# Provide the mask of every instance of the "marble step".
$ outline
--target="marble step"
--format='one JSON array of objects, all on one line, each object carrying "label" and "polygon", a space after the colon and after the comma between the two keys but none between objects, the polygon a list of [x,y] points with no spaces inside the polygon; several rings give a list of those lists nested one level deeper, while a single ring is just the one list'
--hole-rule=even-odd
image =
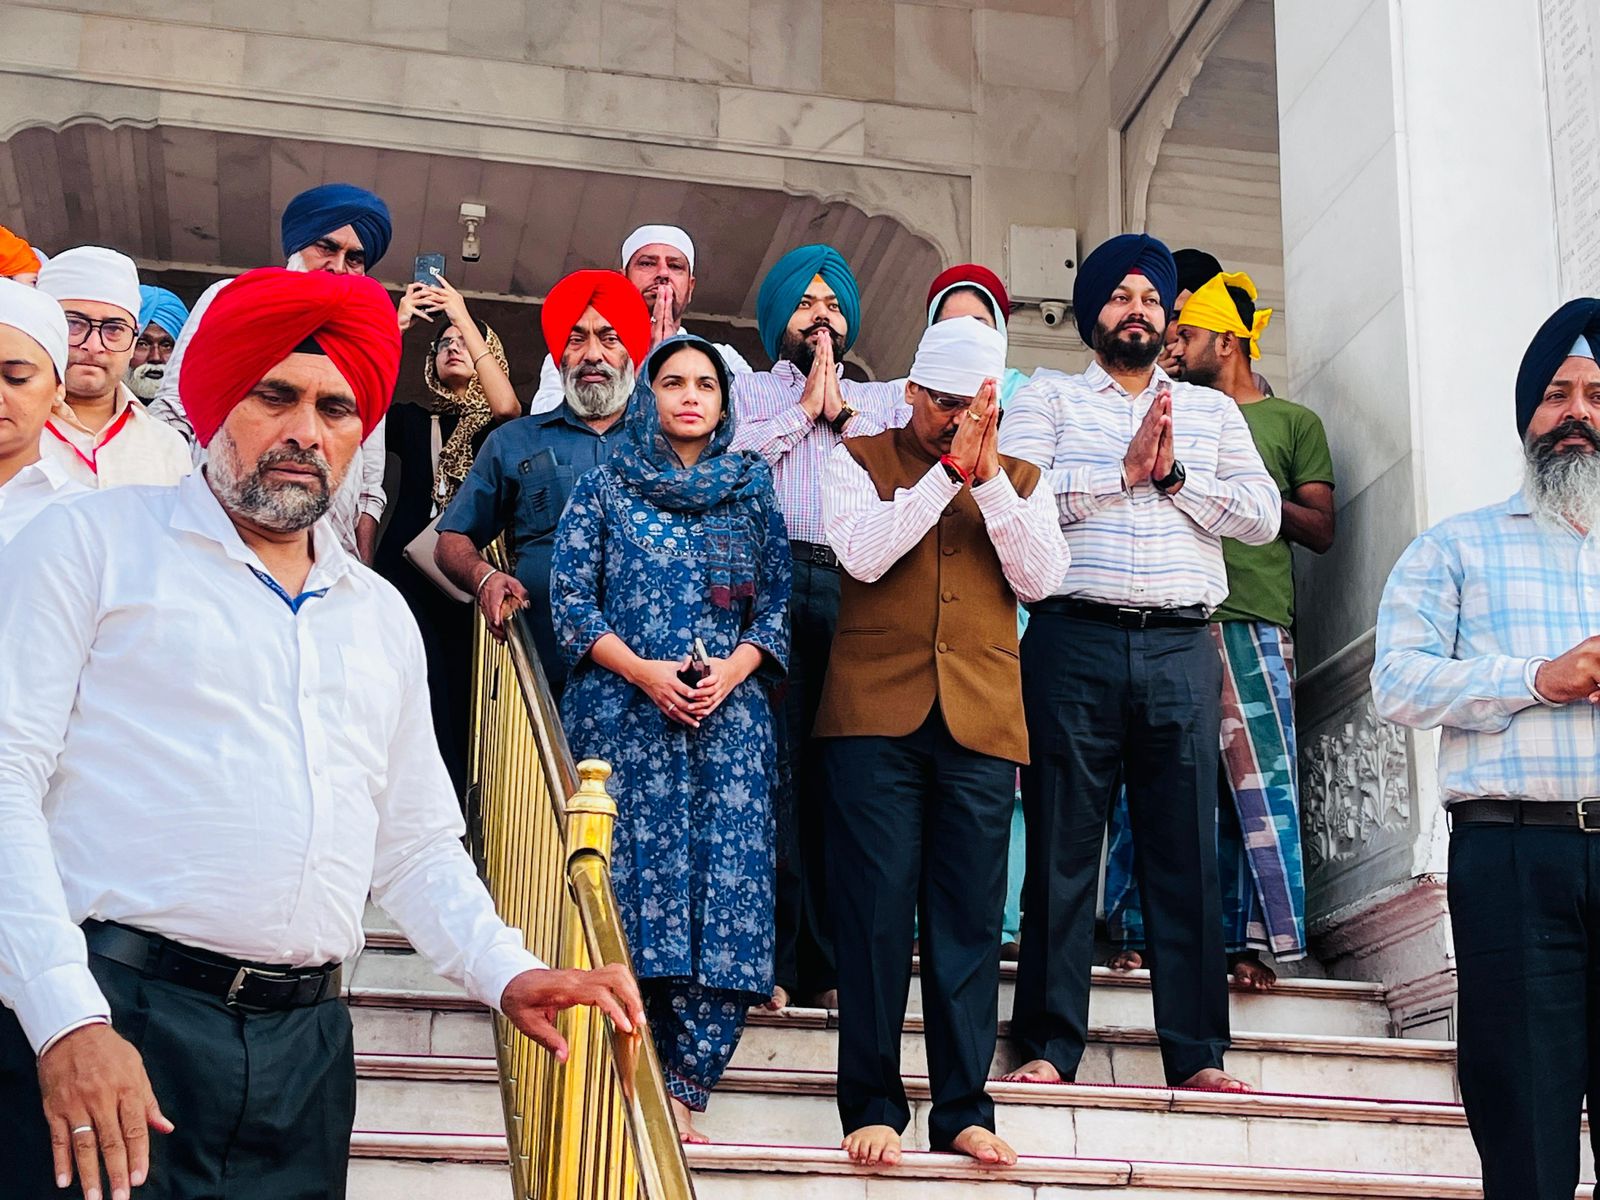
[{"label": "marble step", "polygon": [[[868,1171],[852,1166],[840,1150],[714,1145],[687,1148],[699,1200],[1003,1200],[1056,1200],[1081,1191],[1133,1200],[1275,1200],[1304,1197],[1374,1200],[1481,1200],[1481,1185],[1471,1176],[1246,1167],[1139,1161],[1120,1156],[1102,1160],[1024,1156],[1015,1167],[1000,1171],[983,1169],[958,1156],[912,1152],[897,1169]],[[404,1135],[358,1131],[353,1135],[349,1200],[386,1200],[397,1195],[412,1200],[501,1200],[506,1191],[505,1143],[498,1137]],[[1579,1188],[1580,1200],[1592,1200],[1594,1188]]]},{"label": "marble step", "polygon": [[[996,1102],[998,1130],[1023,1154],[1095,1158],[1127,1156],[1161,1160],[1182,1146],[1182,1156],[1216,1163],[1363,1171],[1409,1171],[1444,1174],[1470,1169],[1476,1160],[1463,1109],[1453,1104],[1257,1094],[1229,1095],[1162,1088],[1011,1084],[995,1081],[988,1090]],[[358,1128],[436,1134],[494,1134],[504,1131],[494,1059],[363,1055],[359,1060]],[[706,1115],[696,1123],[718,1144],[833,1147],[840,1139],[832,1073],[732,1069],[725,1076]],[[906,1084],[913,1111],[906,1142],[909,1148],[927,1149],[928,1082],[912,1077]],[[1585,1178],[1593,1179],[1592,1163],[1585,1161]]]},{"label": "marble step", "polygon": [[[1383,1037],[1391,1033],[1390,1018],[1380,985],[1338,980],[1285,978],[1270,994],[1230,989],[1230,1018],[1234,1026],[1252,1031]],[[1097,1025],[1149,1025],[1153,1024],[1149,971],[1115,972],[1099,966],[1093,970],[1090,1022]],[[459,994],[460,989],[436,976],[423,957],[399,948],[382,949],[371,942],[349,973],[352,987],[427,990]],[[999,1008],[1002,1017],[1009,1017],[1013,1007],[1016,964],[1002,963]],[[908,1013],[922,1013],[920,966],[914,959]]]},{"label": "marble step", "polygon": [[[1235,1030],[1227,1068],[1259,1090],[1279,1093],[1455,1102],[1454,1043],[1416,1039],[1335,1037]],[[357,988],[349,990],[357,1051],[407,1054],[482,1055],[493,1051],[488,1014],[462,994]],[[753,1012],[732,1063],[737,1067],[832,1071],[837,1067],[837,1013],[818,1009],[786,1009],[779,1013]],[[1144,1086],[1165,1085],[1154,1031],[1148,1026],[1091,1025],[1089,1045],[1078,1076],[1081,1083]],[[908,1016],[902,1047],[902,1068],[907,1075],[927,1074],[921,1016]],[[992,1074],[998,1075],[1018,1065],[1019,1053],[1005,1038],[1008,1025],[1003,1021]]]}]

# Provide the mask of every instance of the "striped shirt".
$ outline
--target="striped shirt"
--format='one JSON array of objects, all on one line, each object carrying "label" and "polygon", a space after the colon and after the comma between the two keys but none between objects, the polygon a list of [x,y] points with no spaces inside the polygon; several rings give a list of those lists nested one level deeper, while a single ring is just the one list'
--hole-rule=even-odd
[{"label": "striped shirt", "polygon": [[[791,539],[822,544],[825,540],[822,500],[823,480],[831,450],[843,440],[820,417],[814,420],[799,406],[807,376],[788,360],[778,360],[772,371],[733,375],[733,397],[737,424],[732,449],[757,450],[772,468],[776,497]],[[858,382],[841,378],[840,385],[843,401],[858,412],[844,428],[848,437],[865,436],[906,425],[911,416],[903,380],[882,383]]]},{"label": "striped shirt", "polygon": [[1442,727],[1438,758],[1439,787],[1445,804],[1478,796],[1564,802],[1600,796],[1600,712],[1584,701],[1555,706],[1543,703],[1532,686],[1538,667],[1600,631],[1600,530],[1585,537],[1537,519],[1520,491],[1505,502],[1449,518],[1413,540],[1390,574],[1380,606],[1371,683],[1377,710],[1384,719],[1415,728]]},{"label": "striped shirt", "polygon": [[[1113,605],[1157,608],[1201,605],[1209,612],[1225,599],[1228,589],[1220,539],[1230,536],[1253,546],[1268,543],[1278,535],[1282,502],[1235,402],[1221,392],[1172,380],[1157,366],[1145,391],[1132,397],[1096,362],[1080,376],[1041,371],[1015,396],[1001,423],[999,451],[1041,467],[1044,486],[1056,495],[1059,518],[1071,550],[1071,564],[1056,594]],[[1124,487],[1121,460],[1162,384],[1171,388],[1175,456],[1188,473],[1182,489],[1167,497],[1145,479]]]}]

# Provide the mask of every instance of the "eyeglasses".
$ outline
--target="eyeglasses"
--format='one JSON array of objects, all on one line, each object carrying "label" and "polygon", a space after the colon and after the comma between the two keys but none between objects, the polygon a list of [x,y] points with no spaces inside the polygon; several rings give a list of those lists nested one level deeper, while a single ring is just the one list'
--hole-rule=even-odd
[{"label": "eyeglasses", "polygon": [[465,344],[464,339],[452,337],[442,337],[436,343],[436,352],[444,352],[458,348],[465,348]]},{"label": "eyeglasses", "polygon": [[107,351],[118,352],[128,350],[133,345],[137,331],[133,325],[119,319],[94,320],[78,315],[67,315],[66,322],[69,344],[75,348],[86,344],[92,332],[98,331],[102,345]]},{"label": "eyeglasses", "polygon": [[973,402],[972,398],[959,397],[923,388],[932,401],[936,408],[943,412],[952,413],[963,411],[970,408]]},{"label": "eyeglasses", "polygon": [[[175,342],[169,338],[152,339],[141,335],[135,342],[136,349],[148,352],[160,349],[170,353],[175,347]],[[102,339],[104,342],[104,332],[102,332]]]}]

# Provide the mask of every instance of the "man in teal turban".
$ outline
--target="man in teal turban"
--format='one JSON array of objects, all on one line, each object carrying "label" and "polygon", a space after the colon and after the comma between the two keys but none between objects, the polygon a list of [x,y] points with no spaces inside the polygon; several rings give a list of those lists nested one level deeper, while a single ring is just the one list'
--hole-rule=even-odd
[{"label": "man in teal turban", "polygon": [[139,332],[127,374],[127,383],[136,396],[147,403],[155,397],[180,333],[189,316],[189,310],[180,298],[168,289],[149,285],[140,285],[141,306],[136,318]]},{"label": "man in teal turban", "polygon": [[775,361],[771,371],[733,375],[733,398],[737,424],[732,449],[756,449],[771,466],[777,500],[785,519],[793,560],[790,663],[784,703],[776,711],[780,750],[788,767],[790,787],[776,802],[779,826],[774,1007],[781,1007],[792,994],[829,1008],[836,1005],[836,980],[825,888],[826,865],[822,829],[825,783],[815,755],[807,754],[837,621],[840,584],[838,562],[824,535],[821,496],[826,460],[843,438],[869,435],[905,425],[911,415],[903,380],[890,383],[860,382],[843,378],[842,360],[858,336],[861,315],[858,284],[845,259],[830,246],[809,244],[788,252],[770,269],[757,294],[757,317],[764,348]]}]

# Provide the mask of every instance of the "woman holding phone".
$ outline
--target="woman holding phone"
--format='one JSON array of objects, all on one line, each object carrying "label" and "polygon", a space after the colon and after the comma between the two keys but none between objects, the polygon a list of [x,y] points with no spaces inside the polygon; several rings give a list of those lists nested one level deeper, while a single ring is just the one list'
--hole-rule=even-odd
[{"label": "woman holding phone", "polygon": [[756,453],[729,451],[734,429],[726,369],[714,346],[696,336],[664,340],[650,356],[626,417],[627,445],[578,482],[557,530],[550,595],[557,636],[573,667],[561,708],[573,752],[610,761],[618,809],[611,870],[658,1052],[665,1069],[683,1141],[706,1141],[693,1124],[735,1050],[749,1005],[763,1003],[772,991],[775,746],[768,687],[781,677],[787,662],[790,553],[767,466]]}]

